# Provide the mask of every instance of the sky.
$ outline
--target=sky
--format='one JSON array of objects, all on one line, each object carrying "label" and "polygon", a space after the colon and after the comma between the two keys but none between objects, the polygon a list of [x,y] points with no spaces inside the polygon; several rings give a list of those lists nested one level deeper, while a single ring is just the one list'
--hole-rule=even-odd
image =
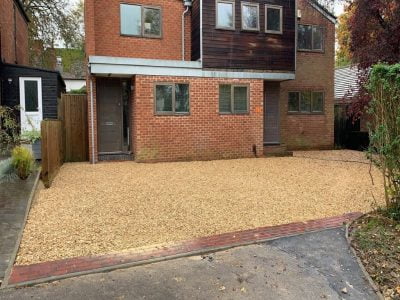
[{"label": "sky", "polygon": [[338,16],[342,14],[344,10],[343,8],[344,4],[342,3],[336,3],[335,6],[335,15]]}]

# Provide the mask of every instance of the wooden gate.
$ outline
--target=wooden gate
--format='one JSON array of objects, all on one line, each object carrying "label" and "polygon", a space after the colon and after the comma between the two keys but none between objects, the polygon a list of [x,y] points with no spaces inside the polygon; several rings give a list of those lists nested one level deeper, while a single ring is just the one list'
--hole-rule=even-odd
[{"label": "wooden gate", "polygon": [[64,162],[80,162],[88,160],[88,125],[87,102],[86,95],[75,95],[63,94],[59,104],[59,108],[58,115],[63,124]]}]

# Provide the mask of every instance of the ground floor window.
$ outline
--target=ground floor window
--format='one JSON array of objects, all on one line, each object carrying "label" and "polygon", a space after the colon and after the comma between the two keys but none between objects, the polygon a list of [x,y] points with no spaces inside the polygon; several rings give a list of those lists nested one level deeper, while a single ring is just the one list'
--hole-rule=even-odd
[{"label": "ground floor window", "polygon": [[190,109],[189,92],[189,84],[173,83],[157,83],[155,86],[155,113],[159,115],[169,115],[173,114],[177,115],[188,114]]},{"label": "ground floor window", "polygon": [[248,99],[249,97],[249,87],[246,85],[232,85],[222,84],[219,88],[219,112],[222,114],[243,114],[248,113],[249,109]]},{"label": "ground floor window", "polygon": [[310,113],[324,113],[324,92],[320,91],[302,91],[300,92],[289,92],[288,101],[288,113],[303,113],[305,114]]}]

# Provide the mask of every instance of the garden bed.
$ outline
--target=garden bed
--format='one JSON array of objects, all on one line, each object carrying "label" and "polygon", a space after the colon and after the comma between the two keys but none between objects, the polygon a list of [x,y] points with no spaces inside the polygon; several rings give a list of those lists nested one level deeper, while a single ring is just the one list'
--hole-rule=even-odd
[{"label": "garden bed", "polygon": [[356,251],[367,271],[378,286],[385,299],[400,299],[400,224],[377,213],[373,213],[365,216],[357,220],[350,229],[350,234],[352,246]]}]

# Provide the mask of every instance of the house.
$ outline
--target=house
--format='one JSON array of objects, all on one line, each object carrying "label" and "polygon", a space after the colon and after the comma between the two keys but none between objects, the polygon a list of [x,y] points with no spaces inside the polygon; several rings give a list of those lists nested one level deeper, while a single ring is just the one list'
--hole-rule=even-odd
[{"label": "house", "polygon": [[19,111],[17,116],[20,122],[22,132],[34,129],[40,130],[40,121],[44,118],[57,118],[57,99],[65,89],[65,85],[59,73],[58,72],[35,68],[28,66],[29,62],[28,45],[28,27],[29,19],[24,10],[22,3],[18,0],[1,0],[0,14],[0,105],[8,106],[13,108],[17,107]]},{"label": "house", "polygon": [[133,158],[140,162],[168,161],[252,157],[271,152],[301,149],[331,149],[334,145],[334,71],[335,17],[313,0],[185,0],[85,0],[86,55],[89,68],[87,75],[88,97],[90,158],[93,163],[102,160]]},{"label": "house", "polygon": [[343,67],[335,68],[335,144],[337,147],[341,147],[358,150],[359,149],[363,150],[367,148],[369,144],[368,122],[370,122],[370,119],[366,113],[357,120],[354,120],[353,117],[348,114],[348,108],[357,97],[359,90],[359,77],[361,73],[357,66],[347,66]]}]

